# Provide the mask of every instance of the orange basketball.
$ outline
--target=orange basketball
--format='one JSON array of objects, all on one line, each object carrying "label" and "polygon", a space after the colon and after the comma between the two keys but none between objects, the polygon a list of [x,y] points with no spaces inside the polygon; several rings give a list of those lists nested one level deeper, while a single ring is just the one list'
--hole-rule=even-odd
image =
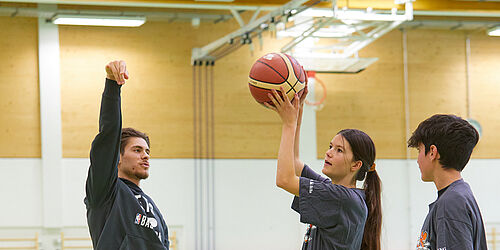
[{"label": "orange basketball", "polygon": [[280,53],[269,53],[258,59],[253,65],[249,74],[249,87],[252,95],[258,103],[262,104],[266,102],[274,106],[269,97],[268,96],[272,89],[276,89],[281,96],[282,94],[280,90],[281,85],[291,102],[293,100],[295,93],[301,94],[305,87],[307,76],[301,65],[292,57],[286,54]]}]

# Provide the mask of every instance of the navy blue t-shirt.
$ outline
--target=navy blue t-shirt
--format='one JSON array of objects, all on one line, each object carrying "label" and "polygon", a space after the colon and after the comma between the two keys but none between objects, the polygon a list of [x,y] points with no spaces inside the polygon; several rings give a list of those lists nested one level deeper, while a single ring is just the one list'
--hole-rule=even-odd
[{"label": "navy blue t-shirt", "polygon": [[300,222],[309,224],[302,249],[310,250],[340,249],[359,250],[362,242],[365,223],[367,218],[367,209],[364,190],[333,184],[330,179],[323,177],[315,172],[305,164],[300,178],[299,197],[294,197],[292,208],[300,214]]},{"label": "navy blue t-shirt", "polygon": [[439,191],[437,200],[429,205],[429,212],[422,227],[416,249],[421,250],[480,250],[487,249],[487,245],[484,226],[479,208],[469,185],[461,179],[454,182],[444,189]]}]

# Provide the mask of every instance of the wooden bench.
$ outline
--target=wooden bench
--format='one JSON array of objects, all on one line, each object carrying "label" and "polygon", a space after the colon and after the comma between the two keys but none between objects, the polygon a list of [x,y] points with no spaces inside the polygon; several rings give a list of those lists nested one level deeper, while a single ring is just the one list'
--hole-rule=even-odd
[{"label": "wooden bench", "polygon": [[39,248],[39,238],[38,233],[35,233],[35,237],[33,238],[0,238],[0,249],[33,249],[38,250]]}]

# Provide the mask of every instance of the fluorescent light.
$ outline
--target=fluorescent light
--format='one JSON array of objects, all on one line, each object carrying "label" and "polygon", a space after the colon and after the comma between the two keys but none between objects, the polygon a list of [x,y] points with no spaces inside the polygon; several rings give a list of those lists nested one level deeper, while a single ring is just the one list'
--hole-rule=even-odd
[{"label": "fluorescent light", "polygon": [[145,17],[116,16],[107,16],[85,15],[68,15],[60,14],[51,19],[54,24],[71,25],[76,25],[99,26],[115,26],[132,27],[136,27],[140,26],[145,23],[146,19]]},{"label": "fluorescent light", "polygon": [[[322,28],[312,34],[313,37],[336,38],[349,36],[356,31],[356,29],[347,25],[334,25],[327,28]],[[280,30],[277,32],[277,36],[282,37],[299,37],[305,32],[307,27],[296,27],[286,30]]]},{"label": "fluorescent light", "polygon": [[[331,38],[340,38],[348,36],[349,34],[344,33],[340,32],[325,32],[317,31],[312,34],[312,37]],[[303,33],[304,32],[290,31],[278,31],[277,34],[278,37],[300,37]]]},{"label": "fluorescent light", "polygon": [[333,10],[331,9],[316,9],[310,8],[308,9],[307,9],[298,14],[299,16],[312,17],[333,17]]},{"label": "fluorescent light", "polygon": [[397,10],[391,10],[391,14],[374,13],[372,8],[367,8],[367,11],[351,10],[346,9],[333,11],[332,9],[321,9],[316,8],[312,9],[307,9],[296,15],[307,17],[334,17],[343,21],[349,21],[347,20],[358,21],[405,21],[410,20],[408,16],[402,15],[397,15]]},{"label": "fluorescent light", "polygon": [[500,36],[500,26],[495,26],[497,27],[494,27],[488,30],[488,35],[491,36]]},{"label": "fluorescent light", "polygon": [[353,20],[374,21],[404,21],[409,20],[407,19],[409,18],[404,15],[381,14],[372,13],[360,11],[339,11],[335,12],[335,18],[342,20]]}]

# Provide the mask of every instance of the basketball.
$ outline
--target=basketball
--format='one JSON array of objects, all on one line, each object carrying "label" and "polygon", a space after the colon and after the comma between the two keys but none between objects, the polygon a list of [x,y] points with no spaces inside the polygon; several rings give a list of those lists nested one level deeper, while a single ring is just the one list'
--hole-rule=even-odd
[{"label": "basketball", "polygon": [[249,85],[250,91],[255,100],[262,105],[266,102],[274,106],[271,100],[268,96],[268,93],[272,93],[271,90],[274,89],[282,96],[280,89],[282,86],[290,101],[292,101],[296,92],[300,96],[305,87],[307,76],[301,65],[298,63],[296,59],[286,54],[280,53],[269,53],[258,59],[253,65],[249,74]]}]

